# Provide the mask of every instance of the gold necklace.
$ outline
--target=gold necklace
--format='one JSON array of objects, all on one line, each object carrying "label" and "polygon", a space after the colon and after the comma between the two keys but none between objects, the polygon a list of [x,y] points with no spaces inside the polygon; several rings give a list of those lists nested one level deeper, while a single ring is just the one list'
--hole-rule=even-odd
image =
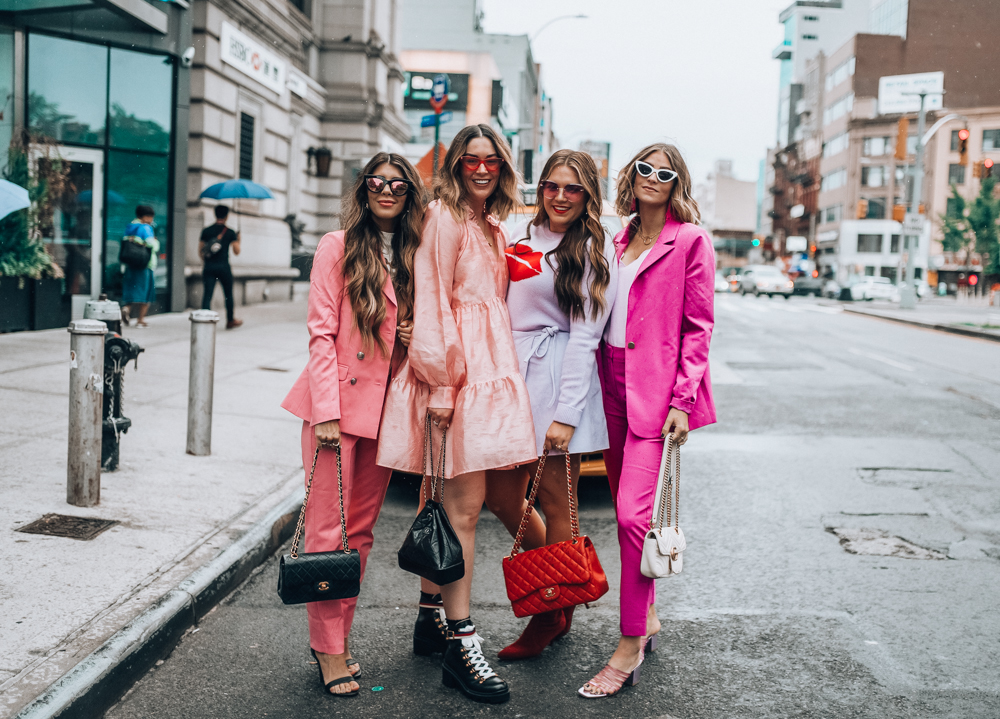
[{"label": "gold necklace", "polygon": [[662,231],[662,227],[659,232],[652,233],[647,236],[640,230],[637,233],[639,238],[645,246],[649,246],[659,235]]}]

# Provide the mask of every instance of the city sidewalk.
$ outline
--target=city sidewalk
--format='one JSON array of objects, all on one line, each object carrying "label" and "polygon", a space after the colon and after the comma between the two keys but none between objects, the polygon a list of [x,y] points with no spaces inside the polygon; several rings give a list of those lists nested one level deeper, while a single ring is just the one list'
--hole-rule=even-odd
[{"label": "city sidewalk", "polygon": [[843,303],[844,310],[851,313],[875,317],[920,327],[996,341],[1000,341],[1000,307],[990,306],[983,301],[972,302],[960,300],[953,297],[931,297],[920,300],[915,310],[905,310],[900,308],[898,303],[876,301],[868,302]]},{"label": "city sidewalk", "polygon": [[[0,717],[11,717],[138,616],[160,603],[193,572],[213,561],[250,529],[276,516],[286,521],[302,491],[299,421],[278,406],[308,358],[305,301],[240,307],[245,326],[228,333],[220,321],[216,352],[212,456],[196,457],[185,454],[190,324],[187,313],[151,316],[148,329],[126,328],[125,335],[144,346],[136,371],[127,369],[123,408],[134,424],[122,438],[120,470],[103,474],[99,507],[81,508],[66,504],[69,334],[64,330],[0,335],[0,502],[0,603],[4,620],[0,625]],[[89,541],[15,531],[49,513],[113,520],[118,523]],[[184,587],[192,603],[204,596]]]}]

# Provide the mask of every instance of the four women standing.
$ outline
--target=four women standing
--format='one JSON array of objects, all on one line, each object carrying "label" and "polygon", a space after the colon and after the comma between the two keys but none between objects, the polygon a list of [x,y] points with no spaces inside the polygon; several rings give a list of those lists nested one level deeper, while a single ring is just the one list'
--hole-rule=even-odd
[{"label": "four women standing", "polygon": [[[392,469],[423,474],[425,423],[431,421],[434,447],[447,431],[444,507],[468,558],[474,557],[476,524],[484,501],[514,534],[522,514],[529,475],[542,453],[569,455],[574,492],[581,453],[604,450],[621,543],[621,640],[607,667],[579,691],[587,698],[613,695],[641,665],[646,639],[658,632],[652,582],[639,574],[642,539],[650,520],[663,437],[672,432],[682,444],[689,430],[715,421],[706,362],[712,327],[714,256],[710,241],[699,227],[686,166],[673,145],[651,145],[619,175],[618,214],[639,214],[611,243],[600,223],[602,200],[597,170],[590,156],[572,151],[555,152],[542,171],[538,214],[509,241],[501,221],[519,204],[518,178],[505,140],[486,124],[460,130],[446,155],[434,187],[434,200],[423,211],[420,180],[405,159],[382,153],[368,164],[344,213],[345,230],[323,237],[314,260],[309,314],[310,361],[283,406],[303,419],[303,459],[309,467],[317,443],[340,444],[348,535],[365,560]],[[419,655],[443,651],[442,682],[477,701],[496,703],[509,699],[509,688],[487,662],[470,611],[472,559],[463,578],[440,588],[423,579],[413,647]],[[356,695],[359,669],[346,644],[356,599],[310,603],[310,638],[326,689],[337,695]],[[340,545],[334,461],[321,452],[306,522],[306,552],[321,551]],[[553,460],[542,475],[540,494],[545,521],[533,515],[523,543],[528,549],[570,538],[566,469]],[[570,629],[571,609],[535,616],[516,643],[499,652],[504,660],[533,656]]]}]

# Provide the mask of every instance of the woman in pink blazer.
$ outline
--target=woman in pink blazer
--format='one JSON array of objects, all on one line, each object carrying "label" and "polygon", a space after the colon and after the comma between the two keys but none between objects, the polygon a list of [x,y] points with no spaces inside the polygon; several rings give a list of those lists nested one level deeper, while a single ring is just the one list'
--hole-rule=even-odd
[{"label": "woman in pink blazer", "polygon": [[646,147],[618,173],[616,206],[620,215],[637,214],[616,239],[617,289],[598,359],[610,447],[604,454],[617,517],[621,559],[620,642],[608,665],[579,691],[586,698],[600,698],[616,693],[622,686],[636,683],[646,647],[655,648],[655,636],[661,627],[655,611],[655,582],[640,573],[642,543],[652,517],[655,490],[665,437],[672,432],[682,445],[689,431],[716,421],[708,368],[709,347],[714,321],[714,251],[709,235],[698,226],[699,211],[691,195],[691,176],[676,146],[658,143]]},{"label": "woman in pink blazer", "polygon": [[[414,260],[423,221],[423,185],[413,166],[399,154],[378,153],[365,167],[352,190],[344,197],[341,223],[345,229],[325,235],[319,243],[312,266],[308,316],[309,362],[281,406],[303,419],[302,448],[304,466],[310,469],[317,446],[338,447],[342,458],[343,494],[350,547],[359,549],[363,573],[373,540],[373,529],[385,497],[392,470],[375,465],[378,432],[387,385],[404,358],[412,326]],[[356,697],[361,666],[350,655],[348,641],[357,599],[311,602],[307,606],[311,647],[319,666],[321,683],[329,694]],[[336,457],[334,451],[320,451],[305,520],[305,552],[324,552],[342,547]]]}]

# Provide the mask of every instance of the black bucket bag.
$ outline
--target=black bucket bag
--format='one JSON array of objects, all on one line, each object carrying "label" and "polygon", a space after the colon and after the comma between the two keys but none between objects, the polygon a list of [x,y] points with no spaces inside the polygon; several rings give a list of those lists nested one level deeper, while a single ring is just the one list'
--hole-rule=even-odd
[{"label": "black bucket bag", "polygon": [[441,450],[438,471],[434,470],[430,414],[425,419],[425,435],[423,469],[427,469],[428,456],[430,460],[430,475],[431,497],[427,497],[426,490],[427,482],[422,479],[422,489],[425,505],[416,518],[398,552],[398,563],[401,568],[425,578],[439,585],[449,584],[462,578],[465,572],[463,551],[462,546],[449,520],[443,505],[444,475],[446,447],[446,430],[442,432]]}]

